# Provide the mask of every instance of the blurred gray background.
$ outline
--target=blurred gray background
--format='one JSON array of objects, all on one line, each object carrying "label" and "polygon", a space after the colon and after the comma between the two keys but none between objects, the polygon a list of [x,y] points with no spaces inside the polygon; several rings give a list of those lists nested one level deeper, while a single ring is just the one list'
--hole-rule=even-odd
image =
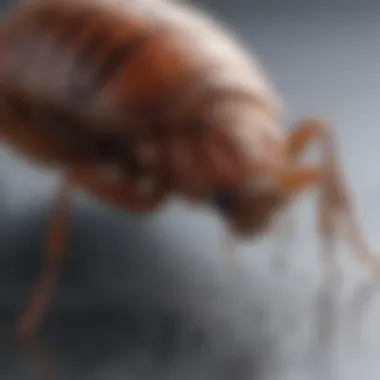
[{"label": "blurred gray background", "polygon": [[[222,255],[223,238],[221,222],[209,209],[173,202],[153,214],[137,217],[122,213],[78,192],[73,200],[70,242],[70,249],[52,311],[41,332],[43,346],[53,361],[58,379],[232,379],[350,379],[377,380],[380,372],[380,345],[378,281],[353,259],[345,245],[341,246],[339,259],[343,274],[342,286],[332,289],[321,285],[322,274],[314,225],[313,192],[302,197],[297,207],[295,240],[290,247],[282,246],[281,253],[288,260],[284,271],[278,272],[273,267],[275,240],[269,239],[236,245],[235,266]],[[361,223],[371,245],[380,249],[380,239],[376,233],[380,220],[380,178],[375,167],[379,158],[380,40],[380,6],[374,1],[334,1],[244,0],[226,1],[208,0],[199,4],[216,15],[241,36],[243,41],[259,58],[285,102],[284,124],[288,126],[299,118],[309,115],[318,115],[330,121],[338,136],[342,162],[355,200]],[[2,195],[0,275],[0,379],[39,379],[42,375],[21,349],[13,343],[10,333],[11,322],[24,304],[28,291],[36,279],[41,261],[40,251],[52,201],[58,185],[59,175],[31,166],[5,146],[1,151],[0,172],[6,186]]]}]

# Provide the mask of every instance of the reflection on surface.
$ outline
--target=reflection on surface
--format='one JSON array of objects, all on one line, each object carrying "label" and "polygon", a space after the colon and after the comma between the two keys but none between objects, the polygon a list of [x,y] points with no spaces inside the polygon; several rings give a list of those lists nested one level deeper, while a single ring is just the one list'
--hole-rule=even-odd
[{"label": "reflection on surface", "polygon": [[[296,378],[309,379],[359,379],[363,375],[367,379],[377,379],[380,367],[378,360],[380,330],[378,328],[378,318],[380,310],[378,303],[380,284],[379,280],[373,279],[359,282],[351,289],[333,282],[320,284],[310,299],[312,304],[306,302],[303,315],[304,323],[298,322],[296,329],[292,331],[292,337],[288,343],[283,343],[284,348],[288,351],[287,360],[277,372],[275,379],[292,379]],[[297,333],[302,338],[298,348],[294,343],[294,337]],[[306,332],[303,327],[306,323],[309,327]]]},{"label": "reflection on surface", "polygon": [[[164,230],[158,222],[152,227],[146,220],[120,215],[111,215],[91,207],[74,207],[71,227],[70,250],[51,312],[41,328],[38,339],[27,347],[17,346],[11,335],[11,327],[15,317],[21,311],[29,289],[34,283],[41,264],[40,250],[48,216],[49,208],[47,204],[43,210],[37,208],[2,216],[2,230],[7,230],[2,243],[3,250],[0,260],[0,293],[2,309],[0,324],[0,379],[56,378],[61,379],[201,379],[253,379],[258,375],[269,344],[261,326],[264,322],[259,308],[232,283],[236,280],[224,270],[230,266],[217,265],[205,255],[193,251],[193,247],[181,245],[180,241],[168,242]],[[252,311],[248,319],[244,309]]]},{"label": "reflection on surface", "polygon": [[[70,229],[70,250],[50,314],[41,330],[38,343],[44,350],[58,379],[116,379],[120,378],[177,380],[250,379],[279,380],[336,379],[355,380],[364,372],[367,379],[378,379],[378,358],[380,333],[377,329],[379,312],[377,292],[379,281],[369,279],[352,285],[351,273],[345,272],[343,284],[314,283],[314,272],[323,271],[318,255],[314,255],[307,236],[298,258],[288,229],[279,234],[275,252],[284,263],[281,272],[273,271],[273,256],[258,247],[248,247],[246,257],[235,243],[231,254],[229,237],[217,225],[213,231],[211,219],[197,217],[188,208],[182,215],[171,213],[133,217],[124,213],[110,212],[105,208],[73,203]],[[35,203],[32,209],[9,207],[1,215],[2,253],[0,257],[0,379],[41,379],[44,372],[34,347],[27,353],[15,344],[10,335],[11,323],[22,309],[28,292],[35,282],[41,263],[41,249],[51,202],[44,200],[43,205]],[[287,261],[300,263],[298,273]],[[297,235],[303,235],[299,231],[302,219],[297,219]],[[307,266],[314,256],[312,271]]]},{"label": "reflection on surface", "polygon": [[333,282],[327,282],[319,287],[316,293],[315,300],[315,307],[312,311],[312,325],[314,337],[311,342],[312,350],[314,355],[314,374],[317,378],[324,379],[336,379],[335,368],[336,362],[335,353],[335,345],[337,337],[337,333],[339,328],[339,290],[337,284]]},{"label": "reflection on surface", "polygon": [[[159,217],[136,218],[123,214],[109,213],[101,208],[73,205],[69,254],[50,314],[41,328],[38,341],[27,349],[16,345],[10,334],[13,319],[22,309],[29,289],[34,283],[41,264],[40,248],[49,214],[49,204],[44,202],[44,206],[2,215],[2,254],[0,258],[0,294],[1,302],[0,339],[0,379],[106,379],[110,378],[151,379],[206,379],[274,379],[357,379],[357,374],[365,371],[371,379],[379,366],[370,359],[379,351],[376,341],[380,335],[376,328],[378,292],[380,281],[367,279],[352,285],[347,272],[347,283],[314,283],[311,279],[297,276],[290,266],[284,266],[281,274],[274,272],[270,254],[267,271],[258,265],[249,266],[244,263],[244,256],[235,250],[232,256],[235,265],[226,265],[225,257],[205,250],[202,242],[171,235],[178,222],[173,222],[166,228]],[[215,228],[215,251],[221,253],[220,229]],[[186,224],[181,224],[177,231],[185,229]],[[256,258],[266,252],[255,252]],[[304,258],[310,253],[305,249]],[[187,230],[187,236],[195,232]]]},{"label": "reflection on surface", "polygon": [[371,316],[371,306],[373,306],[376,301],[376,297],[379,293],[380,287],[380,279],[371,279],[373,280],[364,281],[355,288],[353,293],[351,302],[347,308],[347,317],[346,330],[352,345],[360,343],[363,330],[363,328],[368,320]]},{"label": "reflection on surface", "polygon": [[[311,282],[300,281],[288,267],[279,277],[268,277],[260,291],[255,292],[259,284],[245,281],[244,275],[251,277],[251,269],[244,265],[219,265],[191,247],[177,243],[173,246],[165,241],[165,233],[133,218],[112,216],[90,207],[75,207],[71,229],[71,248],[53,306],[52,312],[47,318],[34,345],[23,347],[16,345],[10,333],[13,320],[23,305],[29,287],[34,283],[40,264],[39,251],[48,214],[48,205],[44,210],[36,209],[12,215],[4,215],[2,225],[8,230],[4,237],[0,269],[2,309],[0,325],[0,379],[106,379],[110,378],[157,379],[293,379],[299,376],[303,379],[356,379],[352,374],[364,365],[356,359],[366,353],[366,336],[376,340],[375,323],[368,325],[368,321],[376,319],[376,303],[380,280],[359,281],[351,290],[340,283],[319,283],[315,289]],[[237,264],[241,258],[237,252],[234,256]]]}]

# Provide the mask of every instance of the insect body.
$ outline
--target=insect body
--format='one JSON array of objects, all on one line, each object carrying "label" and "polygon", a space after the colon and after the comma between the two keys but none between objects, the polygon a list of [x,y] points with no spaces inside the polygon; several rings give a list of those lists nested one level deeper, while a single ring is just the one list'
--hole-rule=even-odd
[{"label": "insect body", "polygon": [[[0,115],[2,136],[21,152],[40,163],[61,168],[66,175],[62,191],[58,197],[47,241],[47,267],[18,326],[18,330],[25,334],[35,328],[46,310],[46,305],[58,276],[60,263],[64,249],[66,226],[65,217],[70,186],[80,186],[90,193],[129,210],[151,210],[174,192],[197,202],[211,202],[224,216],[237,235],[253,236],[269,227],[273,212],[306,186],[323,183],[323,204],[328,213],[322,213],[323,226],[331,231],[331,215],[336,211],[347,211],[348,204],[337,174],[333,148],[323,123],[311,120],[296,125],[289,137],[278,128],[280,109],[276,95],[258,64],[214,21],[182,4],[157,0],[108,1],[104,0],[50,0],[30,2],[19,7],[4,18],[0,36],[0,93],[2,104]],[[313,167],[297,164],[298,155],[310,138],[322,138],[326,151],[326,165]],[[365,258],[376,260],[368,253]]]}]

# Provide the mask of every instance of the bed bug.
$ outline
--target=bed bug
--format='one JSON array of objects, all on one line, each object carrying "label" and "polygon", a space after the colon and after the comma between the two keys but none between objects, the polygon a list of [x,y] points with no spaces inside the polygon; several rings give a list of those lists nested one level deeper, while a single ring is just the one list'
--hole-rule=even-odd
[{"label": "bed bug", "polygon": [[[295,125],[289,135],[280,130],[280,101],[263,70],[228,30],[209,16],[183,3],[160,0],[52,0],[24,2],[3,17],[0,36],[0,102],[1,137],[37,164],[61,169],[64,177],[53,212],[46,239],[46,267],[30,297],[26,310],[15,326],[19,334],[24,337],[35,331],[46,312],[57,281],[66,243],[68,201],[74,188],[80,187],[97,197],[132,212],[148,212],[162,204],[169,196],[176,194],[192,202],[209,203],[224,216],[235,236],[253,237],[268,230],[278,211],[305,188],[314,185],[321,189],[320,225],[326,241],[335,231],[335,217],[340,213],[349,221],[355,221],[340,173],[332,138],[327,125],[315,119],[305,120]],[[312,138],[323,141],[324,163],[315,166],[300,163],[300,153]],[[364,262],[377,267],[377,256],[359,246]]]}]

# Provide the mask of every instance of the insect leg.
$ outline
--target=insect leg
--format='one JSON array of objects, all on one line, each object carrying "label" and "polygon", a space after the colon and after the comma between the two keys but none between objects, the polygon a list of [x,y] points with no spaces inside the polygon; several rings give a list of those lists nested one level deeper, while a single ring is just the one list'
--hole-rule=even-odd
[{"label": "insect leg", "polygon": [[321,166],[324,172],[320,185],[321,190],[319,214],[319,226],[323,239],[325,260],[330,260],[329,266],[331,267],[333,258],[331,256],[333,237],[336,232],[338,217],[344,232],[358,258],[365,264],[377,270],[380,269],[380,258],[373,254],[371,250],[366,243],[365,239],[358,225],[352,202],[348,193],[347,188],[343,181],[342,174],[336,153],[332,134],[326,124],[321,121],[314,119],[311,119],[302,121],[294,126],[289,138],[289,152],[291,159],[296,160],[302,151],[311,140],[316,139],[322,144],[323,162]]},{"label": "insect leg", "polygon": [[321,254],[330,274],[339,274],[336,262],[336,252],[334,248],[335,240],[334,240],[336,216],[339,195],[343,197],[343,188],[340,183],[338,167],[337,167],[335,154],[333,147],[332,137],[328,133],[326,127],[322,122],[312,119],[304,120],[295,125],[292,130],[289,139],[289,152],[291,160],[295,161],[300,158],[301,153],[312,140],[321,140],[324,150],[324,164],[325,174],[324,178],[319,185],[321,190],[320,197],[320,204],[318,210],[318,223],[319,231],[322,237],[321,244]]},{"label": "insect leg", "polygon": [[[320,196],[320,205],[318,209],[318,225],[321,236],[321,253],[329,273],[334,275],[335,279],[339,271],[337,270],[335,252],[333,248],[336,229],[335,223],[336,211],[334,201],[329,197],[330,193],[326,191],[323,187]],[[320,166],[305,165],[291,168],[282,178],[282,186],[293,196],[299,193],[307,187],[317,185],[318,188],[325,186],[326,176],[324,168]]]},{"label": "insect leg", "polygon": [[72,181],[66,177],[62,184],[55,202],[49,227],[45,242],[44,259],[44,268],[32,293],[29,297],[26,309],[21,317],[16,324],[16,333],[19,338],[24,340],[32,335],[36,330],[47,312],[48,307],[60,276],[60,272],[67,242],[69,199],[71,188]]}]

